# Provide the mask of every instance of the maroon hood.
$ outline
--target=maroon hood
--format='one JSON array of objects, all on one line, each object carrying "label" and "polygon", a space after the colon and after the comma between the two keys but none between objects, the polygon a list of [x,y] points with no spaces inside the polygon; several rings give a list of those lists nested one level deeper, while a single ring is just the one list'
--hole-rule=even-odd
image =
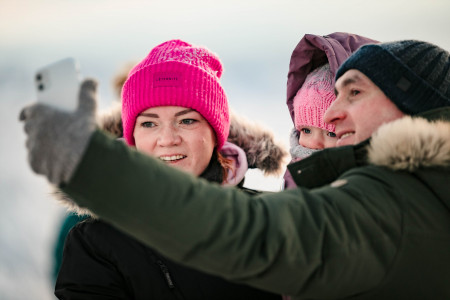
[{"label": "maroon hood", "polygon": [[292,120],[294,120],[293,103],[293,98],[304,82],[308,73],[312,70],[328,61],[333,75],[333,80],[340,65],[354,52],[361,46],[365,44],[378,43],[380,42],[354,34],[339,32],[323,36],[307,34],[302,38],[295,48],[291,56],[288,75],[287,86],[287,104]]}]

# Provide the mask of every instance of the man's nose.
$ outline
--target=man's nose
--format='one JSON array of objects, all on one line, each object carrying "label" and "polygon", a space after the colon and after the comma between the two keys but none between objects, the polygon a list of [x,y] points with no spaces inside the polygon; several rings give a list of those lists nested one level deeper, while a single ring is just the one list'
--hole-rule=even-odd
[{"label": "man's nose", "polygon": [[335,101],[331,104],[324,114],[323,119],[325,123],[334,124],[339,120],[343,119],[345,116],[345,112],[343,108],[342,101],[338,96]]}]

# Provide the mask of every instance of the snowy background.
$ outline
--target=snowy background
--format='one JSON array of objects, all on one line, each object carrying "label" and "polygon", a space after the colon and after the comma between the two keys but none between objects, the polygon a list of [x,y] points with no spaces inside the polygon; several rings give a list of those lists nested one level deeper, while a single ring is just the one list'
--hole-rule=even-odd
[{"label": "snowy background", "polygon": [[[31,172],[26,161],[25,136],[17,117],[21,108],[34,100],[33,75],[36,69],[51,62],[70,56],[77,58],[84,76],[95,77],[100,81],[100,108],[105,109],[116,99],[111,82],[113,75],[128,62],[141,60],[155,45],[170,39],[179,38],[195,44],[206,46],[219,55],[225,67],[222,82],[228,95],[230,105],[235,111],[272,129],[276,137],[287,144],[291,122],[285,103],[286,76],[291,52],[304,34],[310,33],[323,35],[337,31],[348,31],[383,41],[413,38],[430,41],[450,50],[450,0],[391,0],[363,1],[359,0],[277,1],[252,0],[204,1],[173,0],[169,1],[65,0],[0,0],[0,135],[1,139],[0,160],[0,299],[54,299],[50,278],[53,244],[64,210],[52,199],[47,181]],[[265,189],[276,190],[280,184],[279,178],[263,178],[257,171],[248,175],[248,185]]]}]

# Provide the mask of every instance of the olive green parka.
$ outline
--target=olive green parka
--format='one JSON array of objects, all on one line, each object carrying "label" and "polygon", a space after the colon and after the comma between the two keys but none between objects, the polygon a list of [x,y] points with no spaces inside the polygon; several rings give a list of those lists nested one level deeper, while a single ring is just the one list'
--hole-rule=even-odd
[{"label": "olive green parka", "polygon": [[62,189],[80,205],[87,207],[105,220],[150,246],[163,252],[172,259],[192,267],[236,281],[281,294],[291,295],[296,299],[450,299],[450,108],[444,108],[425,115],[429,119],[446,119],[439,123],[407,117],[381,126],[370,141],[357,145],[324,150],[288,167],[300,188],[275,193],[247,194],[235,188],[225,188],[194,177],[169,167],[157,160],[133,151],[99,131],[95,132],[74,176]]}]

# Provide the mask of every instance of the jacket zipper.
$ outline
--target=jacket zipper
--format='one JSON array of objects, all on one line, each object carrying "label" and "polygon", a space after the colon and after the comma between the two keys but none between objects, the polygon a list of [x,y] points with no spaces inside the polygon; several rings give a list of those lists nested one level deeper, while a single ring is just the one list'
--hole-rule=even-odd
[{"label": "jacket zipper", "polygon": [[167,267],[166,266],[161,260],[157,260],[157,262],[160,268],[163,273],[166,280],[168,284],[169,288],[173,289],[175,287],[174,285],[171,277]]},{"label": "jacket zipper", "polygon": [[175,287],[174,283],[167,267],[163,262],[162,260],[157,257],[156,256],[153,252],[154,251],[149,251],[149,255],[152,261],[158,265],[160,269],[163,274],[166,281],[170,290],[174,293],[175,298],[179,300],[184,300],[184,298],[179,289]]}]

